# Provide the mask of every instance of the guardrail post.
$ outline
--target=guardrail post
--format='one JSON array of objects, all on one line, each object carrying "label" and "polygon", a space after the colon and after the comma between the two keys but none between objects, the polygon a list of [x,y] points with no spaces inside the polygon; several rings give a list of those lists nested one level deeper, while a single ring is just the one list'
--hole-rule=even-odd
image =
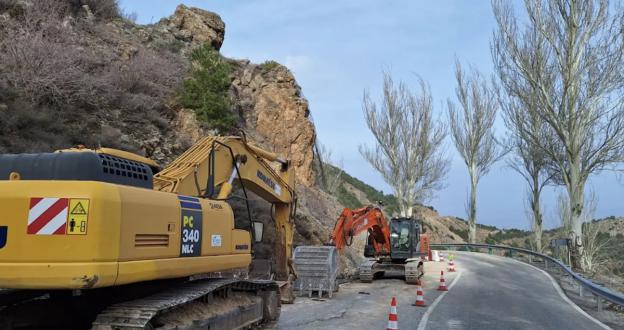
[{"label": "guardrail post", "polygon": [[601,297],[596,295],[597,301],[597,310],[600,312],[602,312],[603,308],[603,304],[602,299]]},{"label": "guardrail post", "polygon": [[488,254],[491,255],[493,254],[492,248],[490,247],[488,247]]},{"label": "guardrail post", "polygon": [[548,260],[546,259],[544,259],[545,267],[546,271],[548,268]]},{"label": "guardrail post", "polygon": [[582,297],[583,297],[583,291],[584,287],[582,283],[578,283],[579,285],[579,296]]},{"label": "guardrail post", "polygon": [[530,263],[532,263],[532,255],[529,254],[528,256],[529,262]]}]

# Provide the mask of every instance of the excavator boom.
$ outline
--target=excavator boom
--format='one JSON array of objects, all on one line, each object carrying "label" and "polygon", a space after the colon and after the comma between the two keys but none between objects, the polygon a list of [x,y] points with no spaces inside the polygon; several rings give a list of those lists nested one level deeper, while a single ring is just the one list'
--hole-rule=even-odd
[{"label": "excavator boom", "polygon": [[332,233],[331,240],[340,252],[346,246],[350,246],[353,238],[368,230],[370,240],[377,254],[384,253],[389,253],[390,249],[390,229],[387,221],[382,212],[379,208],[371,206],[368,206],[353,210],[348,208],[344,208],[336,223]]},{"label": "excavator boom", "polygon": [[[273,204],[275,225],[277,234],[276,243],[276,277],[281,280],[287,280],[290,274],[294,275],[291,264],[294,229],[293,220],[296,204],[296,195],[294,189],[294,175],[288,161],[283,160],[275,154],[264,150],[247,142],[243,137],[218,137],[210,136],[202,139],[184,153],[163,170],[154,176],[154,186],[155,190],[219,200],[225,200],[230,196],[235,179],[240,181],[242,188],[250,190],[260,197]],[[277,169],[270,166],[268,162],[278,163]]]}]

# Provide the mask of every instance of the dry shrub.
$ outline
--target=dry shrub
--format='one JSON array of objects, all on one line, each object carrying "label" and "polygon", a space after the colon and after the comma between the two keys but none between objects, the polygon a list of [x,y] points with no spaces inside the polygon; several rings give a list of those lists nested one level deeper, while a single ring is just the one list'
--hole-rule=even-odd
[{"label": "dry shrub", "polygon": [[136,53],[129,61],[119,66],[113,71],[114,75],[112,83],[119,84],[120,88],[128,92],[138,94],[143,94],[155,97],[161,98],[169,95],[173,89],[177,87],[180,81],[180,76],[183,68],[179,61],[174,60],[170,57],[164,56],[144,47]]},{"label": "dry shrub", "polygon": [[118,18],[122,17],[118,4],[118,0],[68,0],[70,1],[64,0],[69,3],[73,12],[78,13],[84,12],[83,6],[88,6],[90,10],[96,18],[107,21]]},{"label": "dry shrub", "polygon": [[[72,14],[76,6],[90,1],[51,0],[35,2],[24,11],[22,16],[0,22],[0,130],[0,152],[47,151],[80,143],[89,145],[106,144],[134,151],[140,147],[138,140],[155,131],[168,129],[169,110],[166,103],[180,83],[181,74],[184,70],[184,62],[178,55],[162,51],[157,52],[124,37],[108,27],[105,22],[89,22]],[[107,3],[112,4],[116,1],[94,1],[99,7],[91,7],[92,11],[105,15]],[[122,45],[136,49],[130,59],[123,59],[119,54]],[[0,0],[0,6],[11,4],[9,0]]]},{"label": "dry shrub", "polygon": [[70,103],[75,103],[81,100],[91,102],[90,95],[93,91],[92,86],[85,85],[85,76],[82,67],[88,59],[84,52],[74,47],[68,47],[64,44],[51,42],[45,38],[43,32],[38,32],[26,38],[17,38],[12,42],[4,43],[4,52],[0,55],[4,77],[13,88],[20,90],[22,94],[33,102],[54,105],[60,105]]},{"label": "dry shrub", "polygon": [[12,10],[16,5],[17,4],[17,0],[0,0],[0,12],[4,12]]}]

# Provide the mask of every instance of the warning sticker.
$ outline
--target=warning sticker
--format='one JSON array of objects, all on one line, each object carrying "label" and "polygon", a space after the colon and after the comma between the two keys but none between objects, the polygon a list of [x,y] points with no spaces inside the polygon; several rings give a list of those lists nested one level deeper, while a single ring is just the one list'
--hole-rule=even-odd
[{"label": "warning sticker", "polygon": [[69,198],[37,197],[30,198],[30,207],[28,217],[27,234],[32,235],[65,235],[69,209]]},{"label": "warning sticker", "polygon": [[87,231],[89,206],[89,199],[70,199],[69,204],[69,212],[67,222],[66,234],[71,235],[86,235]]}]

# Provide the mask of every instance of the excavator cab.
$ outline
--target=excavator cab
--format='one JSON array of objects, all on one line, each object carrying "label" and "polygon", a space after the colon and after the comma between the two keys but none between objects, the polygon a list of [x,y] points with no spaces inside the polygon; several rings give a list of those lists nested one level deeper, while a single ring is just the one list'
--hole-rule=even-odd
[{"label": "excavator cab", "polygon": [[420,248],[420,243],[419,238],[422,231],[420,221],[412,218],[394,218],[390,220],[391,235],[390,236],[391,250],[390,257],[394,260],[405,260],[419,256]]}]

